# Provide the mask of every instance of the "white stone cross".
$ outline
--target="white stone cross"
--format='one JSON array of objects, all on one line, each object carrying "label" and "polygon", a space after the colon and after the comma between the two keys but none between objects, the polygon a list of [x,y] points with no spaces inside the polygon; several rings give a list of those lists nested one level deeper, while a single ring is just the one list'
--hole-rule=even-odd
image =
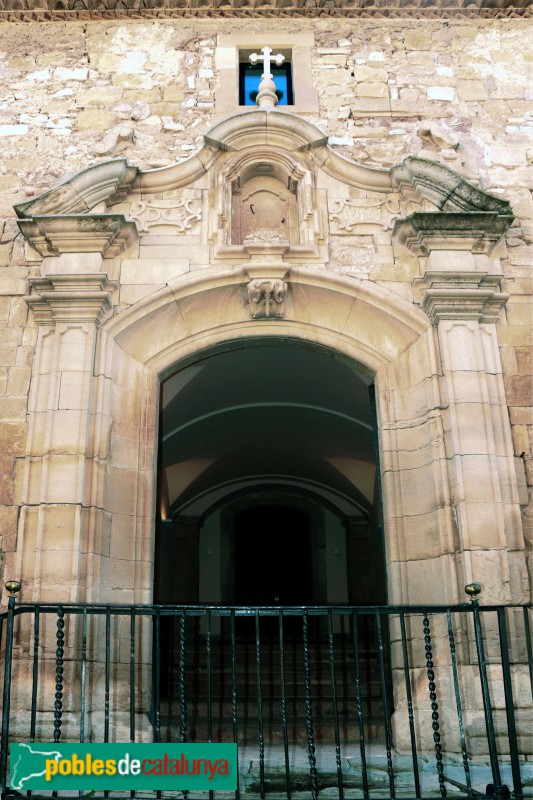
[{"label": "white stone cross", "polygon": [[272,78],[271,69],[271,60],[273,60],[276,65],[281,65],[285,59],[284,55],[280,54],[275,55],[272,59],[271,55],[273,51],[271,47],[266,46],[261,49],[263,56],[253,52],[249,57],[250,62],[254,65],[259,61],[263,61],[264,65],[264,72],[262,76],[264,78]]}]

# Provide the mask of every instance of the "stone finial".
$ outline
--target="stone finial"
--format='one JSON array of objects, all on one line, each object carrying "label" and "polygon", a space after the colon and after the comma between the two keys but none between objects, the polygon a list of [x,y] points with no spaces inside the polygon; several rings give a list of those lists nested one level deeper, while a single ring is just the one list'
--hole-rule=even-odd
[{"label": "stone finial", "polygon": [[271,70],[271,61],[273,60],[278,66],[282,64],[285,59],[284,55],[280,53],[272,57],[272,48],[266,46],[261,49],[262,56],[256,53],[252,53],[249,58],[251,63],[255,65],[258,61],[262,61],[264,66],[264,71],[262,75],[262,79],[259,85],[259,90],[256,101],[257,105],[262,108],[275,108],[278,102],[276,91],[276,87]]}]

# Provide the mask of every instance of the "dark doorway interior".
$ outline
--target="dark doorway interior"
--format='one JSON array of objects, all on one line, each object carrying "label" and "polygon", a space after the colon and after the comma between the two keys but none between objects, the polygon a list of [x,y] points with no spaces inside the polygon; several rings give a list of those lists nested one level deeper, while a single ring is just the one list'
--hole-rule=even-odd
[{"label": "dark doorway interior", "polygon": [[281,505],[254,506],[235,515],[235,604],[240,605],[303,605],[312,603],[311,524],[309,515],[304,512]]}]

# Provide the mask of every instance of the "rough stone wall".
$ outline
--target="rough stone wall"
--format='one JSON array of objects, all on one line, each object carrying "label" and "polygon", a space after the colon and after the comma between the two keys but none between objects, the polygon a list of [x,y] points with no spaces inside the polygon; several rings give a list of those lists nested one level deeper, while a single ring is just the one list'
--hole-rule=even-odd
[{"label": "rough stone wall", "polygon": [[[248,31],[253,32],[314,30],[313,77],[319,96],[319,113],[309,118],[331,136],[331,144],[354,159],[376,166],[391,166],[411,153],[441,161],[511,202],[516,218],[505,245],[498,247],[505,276],[504,290],[512,294],[498,328],[513,435],[521,480],[524,461],[532,484],[530,405],[533,203],[532,45],[531,24],[521,20],[267,20],[203,20],[6,23],[0,25],[0,135],[2,151],[0,170],[0,232],[0,551],[14,550],[18,508],[15,499],[16,465],[24,454],[28,393],[35,334],[24,300],[28,274],[38,272],[38,259],[23,243],[14,221],[13,204],[41,193],[91,163],[119,156],[147,170],[184,159],[201,147],[203,134],[226,113],[215,105],[216,80],[215,53],[217,32]],[[408,297],[416,265],[402,254],[370,275]],[[532,517],[525,518],[531,537]]]}]

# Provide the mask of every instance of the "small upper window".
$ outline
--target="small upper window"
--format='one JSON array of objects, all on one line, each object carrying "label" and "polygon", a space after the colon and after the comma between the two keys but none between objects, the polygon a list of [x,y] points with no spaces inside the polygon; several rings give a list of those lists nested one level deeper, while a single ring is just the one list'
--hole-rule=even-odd
[{"label": "small upper window", "polygon": [[[259,64],[255,65],[241,60],[239,67],[239,105],[248,106],[256,105],[257,95],[263,72],[263,66]],[[278,105],[282,106],[289,105],[294,105],[293,93],[292,72],[290,60],[280,65],[271,65],[271,71],[276,87],[276,94],[278,98]]]}]

